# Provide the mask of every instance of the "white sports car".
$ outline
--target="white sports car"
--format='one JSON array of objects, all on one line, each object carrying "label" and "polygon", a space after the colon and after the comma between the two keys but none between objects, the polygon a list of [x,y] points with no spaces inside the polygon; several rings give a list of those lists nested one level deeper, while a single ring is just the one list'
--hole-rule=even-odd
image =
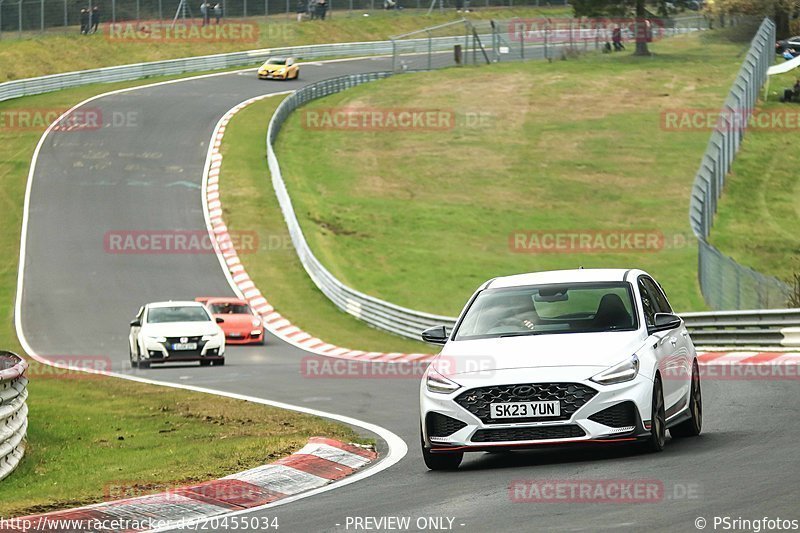
[{"label": "white sports car", "polygon": [[214,319],[202,303],[187,301],[185,302],[159,302],[147,304],[141,308],[130,324],[129,345],[131,366],[135,368],[149,368],[152,363],[199,361],[201,366],[216,365],[224,365],[225,336],[219,324],[223,319]]},{"label": "white sports car", "polygon": [[699,435],[702,424],[702,400],[696,351],[681,318],[674,314],[661,287],[645,272],[639,270],[583,269],[534,273],[497,278],[484,283],[467,303],[451,334],[442,325],[424,331],[423,341],[445,345],[424,374],[420,392],[421,437],[424,460],[429,469],[456,469],[466,452],[583,443],[639,442],[655,452],[663,449],[667,428],[673,438]]}]

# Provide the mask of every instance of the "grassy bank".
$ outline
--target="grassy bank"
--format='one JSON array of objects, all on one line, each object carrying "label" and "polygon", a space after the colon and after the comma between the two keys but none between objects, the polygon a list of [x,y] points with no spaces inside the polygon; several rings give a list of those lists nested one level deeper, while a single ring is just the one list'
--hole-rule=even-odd
[{"label": "grassy bank", "polygon": [[[362,86],[310,104],[305,110],[316,112],[348,106],[388,110],[407,109],[443,110],[453,118],[453,128],[412,128],[401,130],[317,129],[303,126],[308,114],[294,113],[279,137],[277,150],[300,222],[317,256],[341,281],[368,293],[411,308],[454,315],[479,283],[494,276],[536,270],[585,267],[640,267],[648,270],[663,283],[677,310],[703,309],[704,305],[696,281],[696,251],[687,222],[690,188],[710,131],[666,127],[661,114],[670,110],[719,108],[741,63],[746,46],[726,40],[712,31],[653,42],[654,57],[638,58],[628,53],[584,56],[569,61],[514,63],[405,75]],[[515,245],[516,235],[595,237],[629,231],[663,238],[658,246],[610,253],[595,247],[590,254],[570,247],[557,253],[531,253],[536,247]]]},{"label": "grassy bank", "polygon": [[[274,460],[301,447],[309,436],[320,435],[356,441],[358,437],[348,428],[313,417],[242,402],[114,379],[65,374],[33,363],[29,372],[29,425],[27,452],[18,470],[0,483],[0,515],[4,518],[100,501],[107,497],[136,495],[191,482],[213,479]],[[22,353],[12,324],[23,200],[28,168],[42,129],[18,130],[4,128],[0,130],[0,223],[5,228],[0,234],[0,244],[6,252],[0,260],[0,347]],[[68,108],[91,95],[140,83],[99,85],[0,103],[0,111],[19,109],[55,110]]]},{"label": "grassy bank", "polygon": [[777,97],[794,84],[797,71],[771,78],[769,99],[760,106],[756,113],[779,121],[766,123],[767,127],[753,127],[749,129],[726,182],[726,188],[720,202],[710,239],[713,244],[742,264],[784,280],[790,280],[792,273],[800,270],[800,235],[797,230],[800,226],[800,181],[796,165],[797,158],[794,137],[798,132],[798,116],[800,109],[797,103],[780,103]]},{"label": "grassy bank", "polygon": [[316,288],[305,272],[293,248],[276,198],[270,183],[264,148],[266,127],[271,116],[283,97],[277,96],[253,104],[237,114],[226,128],[222,149],[223,161],[220,176],[220,191],[226,224],[231,231],[257,231],[261,245],[259,251],[240,255],[248,273],[276,309],[299,327],[328,342],[364,351],[394,351],[430,353],[431,346],[390,335],[369,327],[362,322],[339,310]]},{"label": "grassy bank", "polygon": [[[230,32],[221,38],[167,38],[166,30],[140,34],[124,30],[113,34],[107,31],[87,36],[80,35],[77,28],[71,33],[32,34],[20,39],[14,39],[7,35],[0,41],[0,65],[4,65],[0,77],[0,82],[42,75],[108,66],[255,49],[326,43],[384,40],[391,36],[458,19],[462,16],[452,11],[428,15],[411,9],[398,12],[376,11],[365,17],[359,11],[350,16],[345,13],[335,13],[332,19],[324,21],[306,21],[298,23],[282,15],[246,20],[232,19],[228,22],[243,30],[239,33]],[[473,19],[482,19],[565,15],[571,12],[570,8],[521,8],[482,9],[468,14]]]}]

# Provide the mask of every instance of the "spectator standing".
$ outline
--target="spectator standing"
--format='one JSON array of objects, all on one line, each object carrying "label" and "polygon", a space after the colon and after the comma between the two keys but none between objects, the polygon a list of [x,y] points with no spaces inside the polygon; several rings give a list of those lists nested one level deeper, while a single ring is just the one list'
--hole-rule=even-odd
[{"label": "spectator standing", "polygon": [[214,5],[213,11],[214,9],[214,14],[216,22],[218,26],[223,15],[223,11],[222,4],[218,2]]},{"label": "spectator standing", "polygon": [[620,27],[616,26],[612,31],[612,40],[614,51],[620,51],[626,49],[622,43],[622,35]]},{"label": "spectator standing", "polygon": [[98,29],[100,21],[100,16],[99,6],[95,5],[92,10],[91,15],[92,33],[96,33]]},{"label": "spectator standing", "polygon": [[89,24],[90,26],[89,19],[90,17],[88,9],[84,8],[80,10],[80,32],[84,35],[88,33],[89,29]]},{"label": "spectator standing", "polygon": [[308,7],[307,9],[311,20],[315,20],[317,17],[318,11],[317,4],[317,0],[309,0],[308,3]]},{"label": "spectator standing", "polygon": [[301,22],[308,9],[307,4],[307,0],[298,0],[296,8],[297,18],[297,22]]},{"label": "spectator standing", "polygon": [[327,0],[318,0],[317,6],[318,10],[318,15],[321,20],[325,20],[327,8],[328,7],[326,1]]},{"label": "spectator standing", "polygon": [[202,18],[202,26],[206,26],[208,24],[209,20],[209,4],[204,0],[202,4],[200,6],[200,10]]}]

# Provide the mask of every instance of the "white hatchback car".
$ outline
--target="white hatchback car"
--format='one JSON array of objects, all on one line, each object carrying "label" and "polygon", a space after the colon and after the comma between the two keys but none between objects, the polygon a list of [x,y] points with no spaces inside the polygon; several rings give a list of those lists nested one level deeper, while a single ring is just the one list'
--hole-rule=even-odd
[{"label": "white hatchback car", "polygon": [[682,320],[674,314],[661,287],[642,270],[581,269],[523,274],[493,279],[483,284],[465,306],[451,334],[442,325],[424,331],[423,341],[445,345],[424,374],[420,392],[421,437],[424,460],[429,469],[456,469],[466,452],[583,443],[641,442],[655,452],[663,449],[667,428],[673,438],[698,435],[702,426],[702,400],[696,351]]},{"label": "white hatchback car", "polygon": [[129,345],[131,366],[135,368],[148,368],[153,363],[161,363],[199,361],[201,366],[216,365],[224,365],[225,343],[225,335],[218,323],[224,319],[214,319],[202,303],[190,301],[148,303],[142,307],[130,324]]}]

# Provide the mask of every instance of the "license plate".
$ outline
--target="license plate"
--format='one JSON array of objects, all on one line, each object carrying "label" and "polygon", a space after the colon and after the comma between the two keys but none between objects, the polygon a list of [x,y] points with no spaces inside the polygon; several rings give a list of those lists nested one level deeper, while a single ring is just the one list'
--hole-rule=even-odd
[{"label": "license plate", "polygon": [[560,401],[541,401],[539,402],[525,402],[503,403],[496,403],[490,404],[490,414],[493,419],[506,418],[520,418],[549,417],[560,416]]},{"label": "license plate", "polygon": [[182,350],[196,350],[197,348],[197,343],[177,343],[173,344],[173,350],[177,351]]},{"label": "license plate", "polygon": [[230,338],[239,338],[243,337],[243,334],[239,333],[232,333],[228,334],[229,339]]}]

